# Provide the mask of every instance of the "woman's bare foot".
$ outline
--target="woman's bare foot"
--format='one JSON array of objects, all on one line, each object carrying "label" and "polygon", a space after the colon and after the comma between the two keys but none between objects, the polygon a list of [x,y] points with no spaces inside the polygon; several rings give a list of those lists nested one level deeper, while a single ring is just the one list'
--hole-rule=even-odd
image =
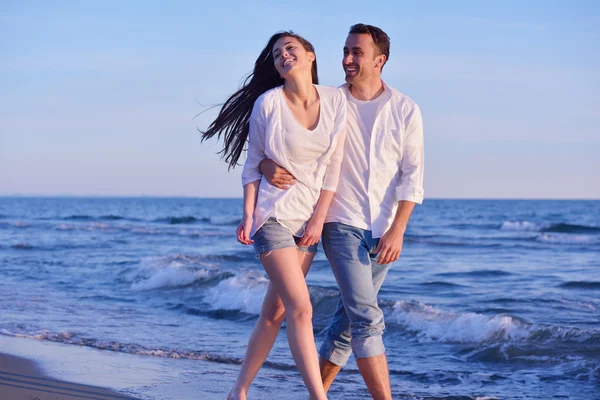
[{"label": "woman's bare foot", "polygon": [[247,398],[247,391],[240,388],[236,386],[234,386],[229,393],[227,397],[227,400],[246,400]]}]

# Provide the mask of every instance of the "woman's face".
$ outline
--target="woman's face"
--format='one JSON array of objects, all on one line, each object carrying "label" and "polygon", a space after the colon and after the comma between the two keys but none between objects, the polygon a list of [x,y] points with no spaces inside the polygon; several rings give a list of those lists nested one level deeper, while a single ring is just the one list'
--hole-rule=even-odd
[{"label": "woman's face", "polygon": [[293,37],[284,36],[275,43],[272,51],[275,67],[283,79],[296,72],[306,70],[310,74],[312,63],[315,59],[315,54],[306,50],[299,40]]}]

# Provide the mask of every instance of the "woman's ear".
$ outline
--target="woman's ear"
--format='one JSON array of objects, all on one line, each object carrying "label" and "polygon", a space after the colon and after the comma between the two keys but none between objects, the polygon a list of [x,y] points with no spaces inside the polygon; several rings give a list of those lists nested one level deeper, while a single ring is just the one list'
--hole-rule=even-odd
[{"label": "woman's ear", "polygon": [[308,58],[310,62],[314,62],[316,60],[316,56],[315,53],[311,52],[308,53]]}]

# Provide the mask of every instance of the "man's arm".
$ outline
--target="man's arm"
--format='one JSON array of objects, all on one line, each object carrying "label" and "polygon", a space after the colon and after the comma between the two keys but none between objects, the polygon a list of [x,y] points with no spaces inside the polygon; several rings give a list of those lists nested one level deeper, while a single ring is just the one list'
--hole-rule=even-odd
[{"label": "man's arm", "polygon": [[375,252],[379,254],[378,263],[385,264],[398,260],[402,249],[403,239],[409,219],[416,204],[421,204],[423,199],[423,178],[424,160],[423,149],[424,145],[423,136],[423,127],[421,114],[419,106],[415,105],[406,120],[406,131],[403,141],[403,157],[400,168],[401,176],[399,184],[395,189],[398,206],[392,225],[381,238]]},{"label": "man's arm", "polygon": [[396,261],[399,257],[402,250],[404,234],[409,220],[416,203],[403,200],[398,203],[398,207],[396,211],[395,217],[390,227],[381,238],[375,251],[376,254],[379,253],[378,264],[387,264]]},{"label": "man's arm", "polygon": [[260,162],[259,169],[262,174],[267,180],[270,184],[280,189],[286,190],[290,187],[296,183],[295,177],[284,168],[280,166],[273,161],[267,158],[265,158]]}]

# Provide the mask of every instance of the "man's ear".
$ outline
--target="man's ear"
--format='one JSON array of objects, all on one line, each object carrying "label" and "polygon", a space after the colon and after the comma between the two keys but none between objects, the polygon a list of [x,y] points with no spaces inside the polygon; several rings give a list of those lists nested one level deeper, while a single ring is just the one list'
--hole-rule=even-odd
[{"label": "man's ear", "polygon": [[376,57],[376,66],[380,68],[382,68],[385,63],[387,59],[387,57],[383,54],[381,54]]}]

